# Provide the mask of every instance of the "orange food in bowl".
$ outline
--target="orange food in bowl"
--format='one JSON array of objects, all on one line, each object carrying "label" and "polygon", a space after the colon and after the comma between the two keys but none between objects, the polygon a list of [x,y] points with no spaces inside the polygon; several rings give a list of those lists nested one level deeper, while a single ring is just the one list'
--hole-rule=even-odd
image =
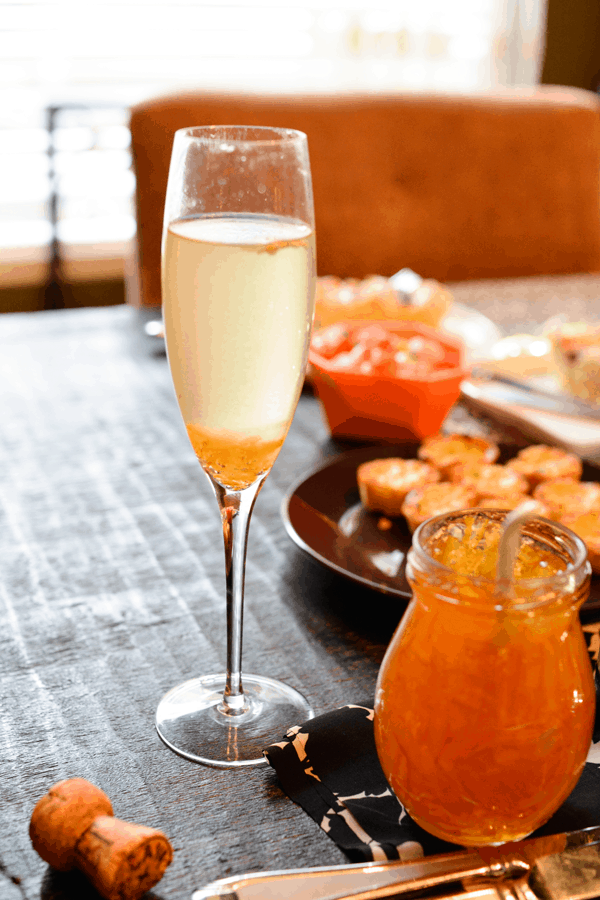
[{"label": "orange food in bowl", "polygon": [[470,488],[463,485],[447,482],[441,482],[411,491],[407,496],[402,506],[402,513],[406,519],[411,532],[429,518],[451,512],[473,507],[475,503],[475,492]]},{"label": "orange food in bowl", "polygon": [[432,335],[427,337],[413,331],[412,327],[406,334],[387,328],[385,323],[364,323],[356,327],[348,327],[348,323],[338,323],[319,331],[314,335],[311,345],[312,352],[329,361],[330,370],[354,371],[364,374],[386,374],[398,377],[417,377],[447,367],[444,348],[438,339]]},{"label": "orange food in bowl", "polygon": [[455,466],[467,463],[494,463],[499,454],[499,449],[496,444],[485,439],[462,434],[434,434],[423,441],[418,452],[418,457],[439,469],[443,478],[449,479]]},{"label": "orange food in bowl", "polygon": [[361,502],[367,509],[380,512],[393,518],[402,515],[402,505],[407,494],[412,490],[440,480],[440,473],[427,463],[413,459],[389,458],[369,461],[359,466],[357,470],[357,480]]},{"label": "orange food in bowl", "polygon": [[317,332],[313,338],[309,355],[312,383],[321,402],[332,434],[343,437],[394,440],[421,439],[437,431],[460,392],[460,385],[467,372],[463,364],[463,344],[455,338],[417,323],[385,322],[358,322],[346,321]]}]

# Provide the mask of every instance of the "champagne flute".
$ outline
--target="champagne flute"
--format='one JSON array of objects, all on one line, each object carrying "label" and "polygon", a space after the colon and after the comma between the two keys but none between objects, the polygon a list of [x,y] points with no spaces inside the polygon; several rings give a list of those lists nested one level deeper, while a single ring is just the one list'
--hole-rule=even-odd
[{"label": "champagne flute", "polygon": [[249,522],[256,498],[284,442],[302,389],[312,322],[315,285],[314,211],[307,141],[303,133],[287,129],[238,126],[213,126],[183,129],[175,133],[166,198],[162,255],[163,310],[167,355],[177,398],[191,443],[215,493],[221,516],[225,550],[227,625],[226,673],[195,678],[170,690],[159,703],[156,718],[157,734],[170,749],[190,761],[218,767],[236,767],[265,763],[262,750],[291,726],[314,716],[306,699],[292,687],[261,675],[243,675],[241,669],[244,578]]}]

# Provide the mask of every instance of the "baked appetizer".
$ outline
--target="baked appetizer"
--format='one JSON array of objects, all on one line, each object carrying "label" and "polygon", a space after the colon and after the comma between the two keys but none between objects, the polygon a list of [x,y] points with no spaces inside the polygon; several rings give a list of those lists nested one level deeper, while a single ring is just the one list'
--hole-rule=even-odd
[{"label": "baked appetizer", "polygon": [[549,508],[549,518],[559,522],[566,515],[577,516],[591,512],[600,515],[600,484],[593,482],[583,482],[570,478],[561,478],[550,481],[541,482],[533,491],[534,498],[538,499]]},{"label": "baked appetizer", "polygon": [[512,497],[527,494],[529,487],[527,480],[516,471],[499,464],[476,463],[457,464],[451,471],[450,480],[455,483],[459,483],[472,488],[475,492],[477,502],[492,497]]},{"label": "baked appetizer", "polygon": [[536,507],[531,509],[534,514],[546,518],[551,518],[547,507],[541,501],[537,500],[532,501],[532,497],[520,494],[511,496],[489,497],[483,499],[476,504],[478,508],[509,510],[513,510],[528,500],[535,503]]},{"label": "baked appetizer", "polygon": [[593,570],[596,574],[600,574],[600,516],[592,511],[578,515],[566,515],[561,518],[560,523],[567,527],[581,538],[585,542],[588,553],[588,558]]},{"label": "baked appetizer", "polygon": [[388,320],[420,322],[436,329],[452,306],[453,298],[447,286],[430,279],[424,280],[416,279],[421,283],[408,296],[409,302],[400,299],[398,293],[384,276],[371,275],[364,279],[342,279],[332,276],[318,277],[316,286],[315,307],[315,329],[346,320]]},{"label": "baked appetizer", "polygon": [[506,463],[507,467],[524,476],[528,480],[531,491],[543,482],[563,478],[570,478],[577,481],[581,479],[582,469],[582,464],[579,457],[557,448],[544,445],[533,445],[519,451],[515,458]]},{"label": "baked appetizer", "polygon": [[499,449],[496,444],[481,438],[460,434],[436,434],[424,440],[418,451],[418,458],[429,463],[440,471],[443,479],[449,479],[452,470],[455,466],[469,462],[494,463],[499,454]]},{"label": "baked appetizer", "polygon": [[439,482],[412,491],[407,495],[402,507],[402,512],[412,533],[422,522],[432,517],[450,512],[474,507],[475,501],[475,492],[470,488],[459,484],[448,482]]},{"label": "baked appetizer", "polygon": [[428,463],[415,459],[389,458],[387,459],[378,459],[364,463],[357,468],[357,479],[361,502],[369,510],[376,511],[393,518],[402,515],[402,505],[407,494],[412,490],[440,480],[440,472]]}]

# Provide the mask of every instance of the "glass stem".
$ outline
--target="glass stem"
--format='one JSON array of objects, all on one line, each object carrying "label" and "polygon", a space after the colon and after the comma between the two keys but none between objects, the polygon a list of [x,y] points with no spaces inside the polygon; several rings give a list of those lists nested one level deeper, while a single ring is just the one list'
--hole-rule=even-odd
[{"label": "glass stem", "polygon": [[239,490],[232,490],[213,482],[213,486],[220,509],[224,540],[226,575],[227,639],[227,653],[226,684],[220,711],[228,715],[240,715],[249,709],[243,690],[242,677],[242,646],[244,589],[246,556],[250,519],[256,499],[266,477],[266,473],[249,487]]}]

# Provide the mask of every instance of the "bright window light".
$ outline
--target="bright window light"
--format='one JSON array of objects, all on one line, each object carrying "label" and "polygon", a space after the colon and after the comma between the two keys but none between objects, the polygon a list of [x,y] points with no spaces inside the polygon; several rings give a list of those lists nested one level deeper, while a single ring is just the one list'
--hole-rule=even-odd
[{"label": "bright window light", "polygon": [[269,91],[404,90],[469,91],[484,87],[481,73],[493,73],[499,25],[511,4],[506,0],[307,0],[85,0],[0,0],[0,249],[38,244],[51,239],[50,209],[57,209],[57,229],[61,241],[77,243],[130,240],[134,231],[133,208],[134,182],[131,165],[128,107],[144,98],[181,90],[255,89]]},{"label": "bright window light", "polygon": [[24,220],[13,222],[0,222],[0,249],[7,249],[27,247],[43,247],[48,245],[52,239],[52,229],[50,223],[45,219]]},{"label": "bright window light", "polygon": [[100,216],[92,218],[73,218],[59,223],[58,230],[59,240],[66,244],[87,244],[120,242],[129,240],[135,235],[135,219],[131,216]]}]

